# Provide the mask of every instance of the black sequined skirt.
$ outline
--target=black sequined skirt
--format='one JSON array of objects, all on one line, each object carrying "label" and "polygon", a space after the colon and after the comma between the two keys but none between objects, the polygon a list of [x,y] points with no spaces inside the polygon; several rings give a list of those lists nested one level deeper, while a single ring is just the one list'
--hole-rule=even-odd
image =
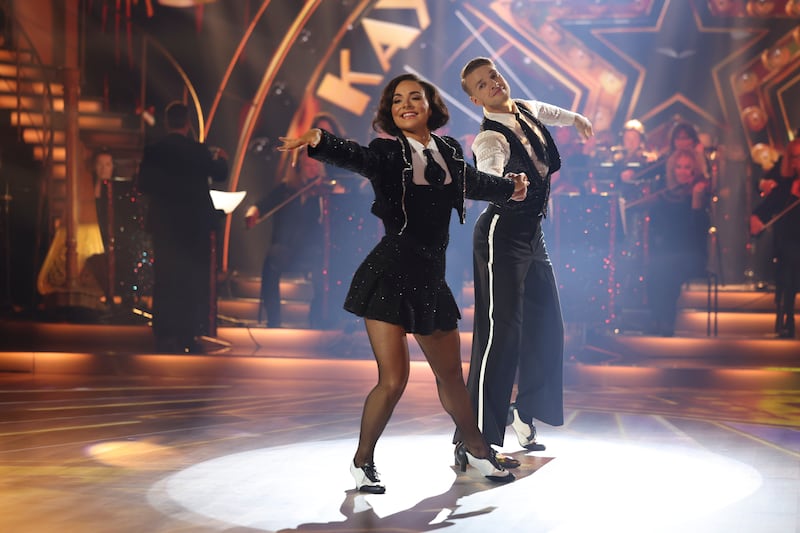
[{"label": "black sequined skirt", "polygon": [[449,331],[457,328],[457,321],[462,317],[452,293],[445,280],[445,246],[437,247],[423,246],[404,236],[386,235],[375,247],[356,270],[344,303],[344,309],[358,316],[403,326],[407,333],[430,334],[435,330]]}]

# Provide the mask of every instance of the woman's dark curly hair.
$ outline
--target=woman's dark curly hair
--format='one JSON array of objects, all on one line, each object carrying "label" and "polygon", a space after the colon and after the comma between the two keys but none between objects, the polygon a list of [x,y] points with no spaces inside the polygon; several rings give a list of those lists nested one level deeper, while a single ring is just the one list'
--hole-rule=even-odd
[{"label": "woman's dark curly hair", "polygon": [[392,115],[392,103],[397,86],[404,81],[412,81],[420,84],[424,91],[432,112],[427,123],[428,128],[433,131],[446,125],[449,120],[449,112],[445,103],[435,86],[413,74],[404,74],[393,78],[383,90],[375,116],[372,122],[372,126],[375,131],[397,136],[401,134],[401,130],[395,125]]}]

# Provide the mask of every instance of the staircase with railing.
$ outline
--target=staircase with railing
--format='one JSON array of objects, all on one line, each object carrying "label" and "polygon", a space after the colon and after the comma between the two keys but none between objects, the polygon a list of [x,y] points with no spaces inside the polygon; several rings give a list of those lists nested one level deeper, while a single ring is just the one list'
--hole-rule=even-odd
[{"label": "staircase with railing", "polygon": [[[63,84],[58,81],[59,73],[56,69],[35,63],[33,54],[23,50],[0,49],[0,107],[7,122],[0,126],[15,129],[20,140],[30,146],[35,160],[41,164],[41,170],[48,185],[47,202],[48,222],[51,229],[57,226],[64,215],[66,196],[66,159]],[[143,140],[137,124],[131,124],[129,118],[121,114],[104,111],[102,99],[98,98],[81,98],[79,102],[78,126],[82,144],[89,153],[104,146],[115,154],[115,162],[118,174],[133,176]]]},{"label": "staircase with railing", "polygon": [[[67,173],[68,114],[76,109],[65,109],[65,90],[66,70],[42,62],[25,30],[14,20],[7,17],[0,53],[0,161],[13,162],[13,169],[5,168],[2,174],[3,197],[3,252],[6,257],[3,266],[3,309],[37,305],[37,291],[42,294],[42,273],[48,268],[55,272],[47,281],[64,280],[63,250],[53,250],[59,242],[64,243],[63,233],[69,215]],[[92,153],[102,148],[115,157],[115,180],[130,181],[135,174],[144,141],[140,118],[108,111],[103,97],[78,97],[77,102],[77,123],[78,141],[76,149],[78,190],[91,190],[89,161]],[[86,256],[96,252],[80,252],[81,240],[87,219],[97,227],[95,205],[89,192],[71,200],[81,215],[77,247],[82,269]],[[19,297],[16,293],[19,284],[27,286],[30,296]],[[39,283],[32,279],[39,271]]]}]

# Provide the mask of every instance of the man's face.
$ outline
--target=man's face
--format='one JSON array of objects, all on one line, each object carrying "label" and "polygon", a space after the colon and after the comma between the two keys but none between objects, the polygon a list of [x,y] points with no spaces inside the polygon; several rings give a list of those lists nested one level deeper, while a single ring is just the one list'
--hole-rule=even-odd
[{"label": "man's face", "polygon": [[95,160],[95,174],[98,180],[108,180],[112,178],[113,168],[113,160],[111,154],[99,154]]},{"label": "man's face", "polygon": [[487,110],[499,112],[508,110],[508,103],[510,99],[510,91],[505,79],[500,74],[493,65],[482,65],[474,70],[465,77],[465,84],[470,93],[470,99],[474,104],[482,106]]},{"label": "man's face", "polygon": [[641,142],[641,138],[640,134],[635,130],[629,129],[624,131],[623,136],[623,145],[624,149],[628,152],[633,152],[637,150],[640,146]]}]

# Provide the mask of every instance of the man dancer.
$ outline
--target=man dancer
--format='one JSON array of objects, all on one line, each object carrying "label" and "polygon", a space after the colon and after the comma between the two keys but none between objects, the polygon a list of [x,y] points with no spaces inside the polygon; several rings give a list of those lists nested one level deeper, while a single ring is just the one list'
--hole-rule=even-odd
[{"label": "man dancer", "polygon": [[[551,174],[560,168],[560,158],[556,145],[544,125],[575,126],[581,136],[587,138],[593,135],[592,124],[586,117],[546,103],[511,99],[509,86],[491,59],[480,57],[467,62],[461,73],[462,87],[473,103],[484,108],[484,121],[472,147],[478,169],[498,175],[513,172],[525,172],[530,181],[526,199],[515,205],[490,203],[475,225],[473,254],[475,286],[475,308],[474,331],[468,385],[480,428],[489,444],[502,445],[507,423],[515,430],[520,445],[529,450],[545,450],[544,446],[536,441],[534,418],[554,426],[563,425],[563,361],[564,329],[557,286],[543,236],[541,221],[546,214]],[[518,389],[515,401],[511,403],[512,389],[518,372]]]}]

